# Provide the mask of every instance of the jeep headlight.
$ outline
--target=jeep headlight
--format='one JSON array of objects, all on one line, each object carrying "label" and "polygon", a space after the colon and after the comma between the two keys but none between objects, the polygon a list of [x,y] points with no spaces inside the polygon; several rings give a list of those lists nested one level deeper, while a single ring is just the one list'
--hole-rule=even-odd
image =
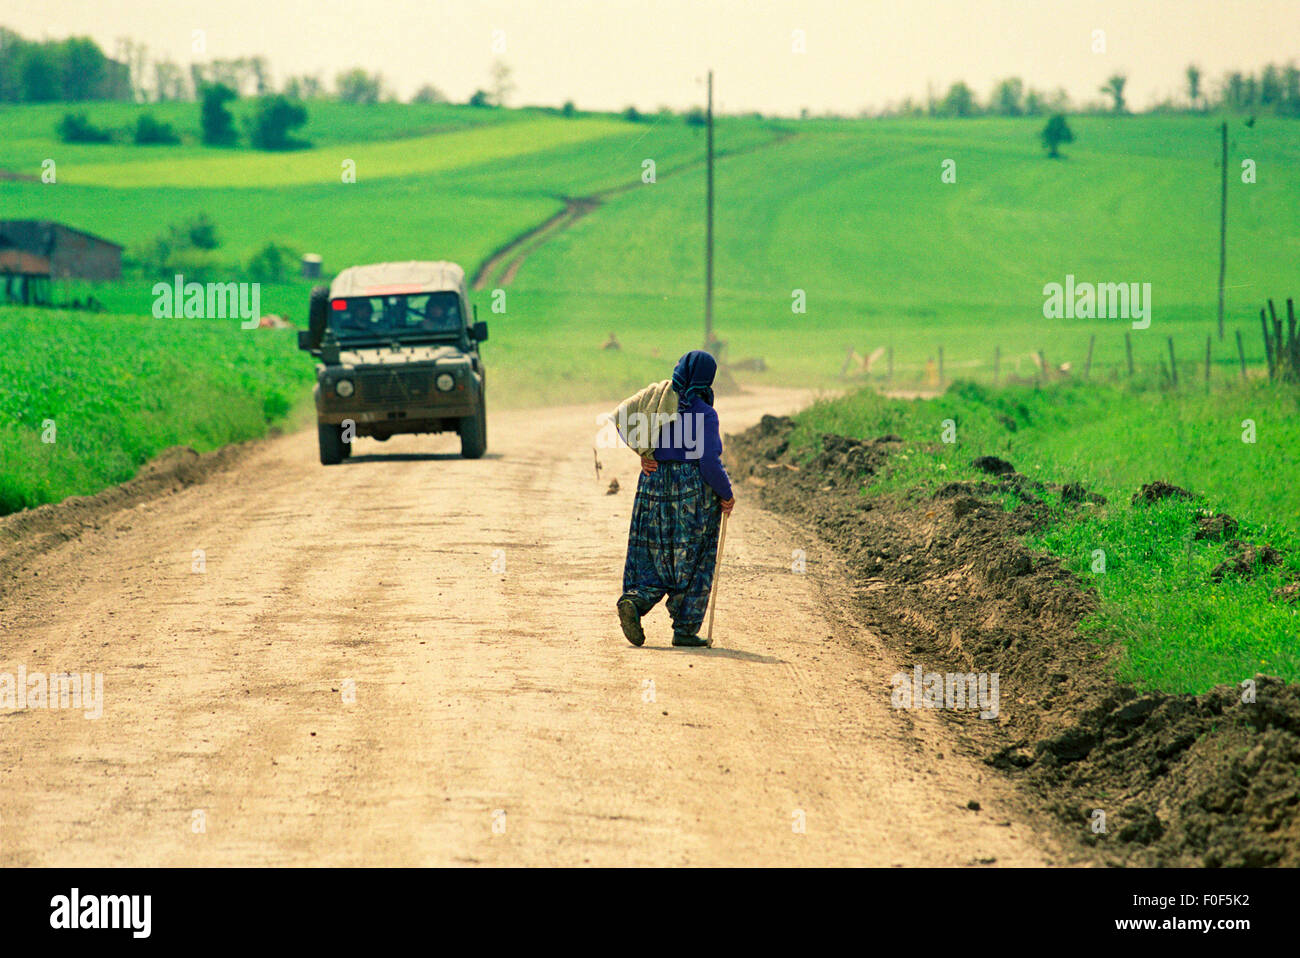
[{"label": "jeep headlight", "polygon": [[349,379],[341,379],[335,385],[335,390],[338,396],[345,398],[350,397],[354,392],[354,383]]},{"label": "jeep headlight", "polygon": [[436,377],[435,384],[438,390],[445,392],[450,391],[454,388],[455,380],[452,374],[448,373],[442,373]]}]

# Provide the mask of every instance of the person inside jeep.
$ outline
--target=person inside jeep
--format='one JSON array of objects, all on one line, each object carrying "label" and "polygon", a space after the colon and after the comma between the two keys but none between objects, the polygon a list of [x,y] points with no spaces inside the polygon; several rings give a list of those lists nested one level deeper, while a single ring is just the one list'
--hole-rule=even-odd
[{"label": "person inside jeep", "polygon": [[441,332],[453,332],[457,330],[459,322],[458,310],[454,302],[445,305],[439,298],[431,295],[428,299],[425,307],[423,320],[420,327],[422,331]]},{"label": "person inside jeep", "polygon": [[343,329],[352,330],[366,330],[370,328],[373,311],[369,299],[357,299],[348,302],[348,309],[344,312],[340,325]]}]

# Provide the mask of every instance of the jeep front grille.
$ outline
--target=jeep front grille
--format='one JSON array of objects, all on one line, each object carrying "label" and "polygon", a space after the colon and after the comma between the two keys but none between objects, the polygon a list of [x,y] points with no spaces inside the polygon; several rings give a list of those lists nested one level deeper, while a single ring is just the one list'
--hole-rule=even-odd
[{"label": "jeep front grille", "polygon": [[363,403],[372,404],[420,400],[424,400],[429,396],[432,386],[432,373],[427,371],[393,369],[388,371],[363,373],[357,377],[360,396]]}]

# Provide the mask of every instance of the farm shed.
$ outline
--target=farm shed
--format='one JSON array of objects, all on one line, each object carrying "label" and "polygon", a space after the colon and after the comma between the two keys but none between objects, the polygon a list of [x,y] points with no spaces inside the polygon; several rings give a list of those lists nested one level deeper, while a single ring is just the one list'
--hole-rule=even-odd
[{"label": "farm shed", "polygon": [[50,280],[69,279],[100,281],[120,279],[123,246],[60,223],[34,220],[2,220],[0,224],[0,295],[8,300],[26,303],[48,301]]}]

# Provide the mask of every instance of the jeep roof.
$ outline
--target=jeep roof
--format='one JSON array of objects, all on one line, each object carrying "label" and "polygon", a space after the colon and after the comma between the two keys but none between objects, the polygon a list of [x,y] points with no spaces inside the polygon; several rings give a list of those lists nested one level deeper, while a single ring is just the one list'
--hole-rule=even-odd
[{"label": "jeep roof", "polygon": [[364,265],[349,267],[340,272],[331,284],[329,294],[331,298],[339,298],[452,291],[459,293],[462,300],[468,301],[464,270],[457,264],[447,261],[408,261]]}]

